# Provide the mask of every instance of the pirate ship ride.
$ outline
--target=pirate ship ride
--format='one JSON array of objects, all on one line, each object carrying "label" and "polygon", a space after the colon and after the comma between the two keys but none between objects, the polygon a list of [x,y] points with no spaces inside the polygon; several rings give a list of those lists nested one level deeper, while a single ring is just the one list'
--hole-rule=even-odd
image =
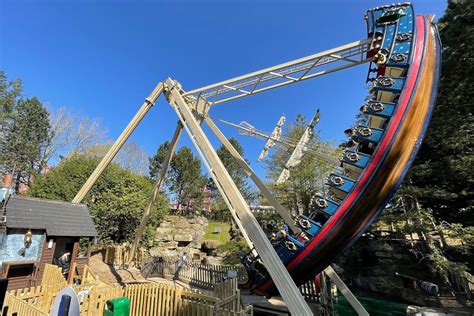
[{"label": "pirate ship ride", "polygon": [[[296,284],[301,284],[324,269],[340,254],[357,240],[378,216],[399,187],[412,163],[419,148],[428,125],[436,96],[440,66],[440,43],[436,27],[431,22],[431,17],[415,15],[412,5],[407,3],[379,7],[369,10],[365,17],[371,45],[365,56],[371,59],[367,79],[370,86],[367,102],[360,107],[365,123],[347,131],[351,138],[342,156],[340,168],[328,176],[326,190],[314,197],[311,207],[313,211],[308,216],[300,215],[295,219],[300,231],[283,237],[273,243],[275,249]],[[244,286],[257,292],[269,295],[275,294],[277,290],[270,276],[258,256],[251,252],[241,261],[248,270],[249,282]]]}]

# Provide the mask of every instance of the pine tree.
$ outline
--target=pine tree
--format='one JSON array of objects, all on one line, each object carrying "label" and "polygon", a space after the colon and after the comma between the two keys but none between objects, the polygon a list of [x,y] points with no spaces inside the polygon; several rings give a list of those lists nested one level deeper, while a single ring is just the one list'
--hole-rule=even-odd
[{"label": "pine tree", "polygon": [[474,91],[471,86],[474,79],[474,1],[450,1],[445,14],[439,21],[438,26],[443,47],[441,76],[436,105],[426,137],[410,174],[411,185],[406,183],[409,191],[418,198],[424,207],[432,209],[437,219],[452,222],[459,222],[468,225],[474,225],[474,125],[473,108]]},{"label": "pine tree", "polygon": [[20,79],[18,79],[11,81],[7,81],[7,77],[4,71],[0,71],[0,129],[5,123],[6,125],[14,112],[18,101],[21,96],[22,92],[22,83]]},{"label": "pine tree", "polygon": [[29,181],[32,175],[41,171],[40,159],[41,149],[46,143],[48,138],[48,132],[50,127],[48,113],[46,109],[40,101],[35,97],[30,99],[20,100],[16,106],[15,112],[12,115],[13,121],[9,127],[9,131],[3,141],[0,154],[5,170],[11,172],[14,168],[17,180],[16,185],[17,191],[20,181]]},{"label": "pine tree", "polygon": [[169,189],[174,193],[178,203],[186,208],[190,207],[194,211],[199,211],[203,203],[204,195],[204,191],[206,184],[206,179],[202,174],[201,162],[198,158],[194,156],[190,148],[186,147],[181,147],[179,151],[174,155],[170,164],[167,182]]},{"label": "pine tree", "polygon": [[149,158],[149,175],[152,180],[156,180],[156,178],[159,174],[162,168],[162,163],[163,163],[170,145],[170,141],[165,141],[164,143],[160,144],[155,155]]},{"label": "pine tree", "polygon": [[9,171],[5,164],[4,157],[2,157],[1,153],[3,153],[5,149],[5,140],[7,136],[10,129],[11,125],[14,121],[13,119],[16,106],[22,93],[22,84],[20,78],[12,81],[8,81],[6,75],[4,71],[0,71],[0,158],[1,156],[3,160],[0,166],[0,171],[3,173]]}]

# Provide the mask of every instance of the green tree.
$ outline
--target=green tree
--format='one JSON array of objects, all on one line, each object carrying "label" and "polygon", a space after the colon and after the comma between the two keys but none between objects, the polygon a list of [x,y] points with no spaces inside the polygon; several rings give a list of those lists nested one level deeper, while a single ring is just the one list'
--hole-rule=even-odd
[{"label": "green tree", "polygon": [[0,70],[0,131],[3,129],[4,125],[8,124],[9,119],[11,119],[16,107],[18,101],[22,94],[22,83],[20,79],[16,79],[12,81],[8,81],[6,75],[4,71]]},{"label": "green tree", "polygon": [[424,207],[432,209],[436,218],[453,222],[460,222],[466,225],[474,225],[474,172],[474,121],[472,101],[474,97],[474,91],[472,87],[472,81],[474,70],[474,1],[450,1],[444,16],[440,19],[438,25],[443,48],[441,77],[436,104],[427,134],[420,151],[409,176],[411,183],[404,182],[409,188],[412,195],[416,196]]},{"label": "green tree", "polygon": [[204,191],[206,184],[206,179],[202,174],[201,163],[199,159],[194,156],[190,148],[186,147],[181,147],[178,152],[174,155],[169,168],[167,183],[170,190],[175,194],[176,200],[181,206],[187,206],[188,202],[192,202],[191,208],[195,211],[199,211],[203,203],[204,195]]},{"label": "green tree", "polygon": [[[85,198],[83,202],[89,206],[92,215],[101,240],[118,242],[131,241],[136,228],[139,223],[152,190],[152,184],[148,178],[133,173],[120,167],[119,165],[112,163],[99,178]],[[35,197],[67,201],[71,201],[98,163],[98,159],[78,154],[73,154],[60,162],[58,166],[54,167],[46,174],[36,179],[29,191],[30,195]],[[165,195],[160,194],[152,211],[145,235],[144,245],[153,240],[153,231],[166,213],[168,208],[168,201]]]},{"label": "green tree", "polygon": [[156,180],[156,179],[160,172],[162,168],[162,163],[163,163],[170,145],[170,141],[165,141],[164,143],[160,144],[155,155],[149,158],[149,175],[152,180]]},{"label": "green tree", "polygon": [[[312,195],[316,192],[320,192],[323,188],[324,180],[328,173],[334,166],[334,165],[319,158],[309,152],[305,156],[300,164],[296,167],[290,170],[290,176],[288,180],[281,184],[273,184],[271,185],[277,198],[282,205],[292,211],[307,212]],[[268,177],[274,180],[278,178],[293,150],[293,149],[280,146],[275,148],[265,161]],[[283,138],[291,143],[296,144],[304,132],[307,124],[303,115],[299,114],[294,122],[289,122],[283,132]],[[322,152],[337,157],[337,151],[331,147],[328,143],[322,142],[318,132],[316,132],[309,146],[311,151]]]},{"label": "green tree", "polygon": [[18,188],[20,181],[30,181],[30,176],[41,171],[41,167],[40,159],[42,147],[47,143],[48,137],[48,132],[50,127],[47,110],[37,98],[35,97],[29,99],[21,100],[17,103],[15,111],[12,115],[14,121],[10,124],[8,132],[2,142],[0,157],[3,162],[6,170],[11,172],[14,167],[17,174],[16,178],[17,180],[16,187]]},{"label": "green tree", "polygon": [[22,84],[20,78],[12,81],[8,81],[5,72],[0,70],[0,159],[1,163],[0,164],[0,172],[4,173],[9,171],[11,167],[7,162],[3,154],[5,153],[5,146],[6,138],[9,132],[11,125],[14,121],[13,119],[16,106],[22,93]]}]

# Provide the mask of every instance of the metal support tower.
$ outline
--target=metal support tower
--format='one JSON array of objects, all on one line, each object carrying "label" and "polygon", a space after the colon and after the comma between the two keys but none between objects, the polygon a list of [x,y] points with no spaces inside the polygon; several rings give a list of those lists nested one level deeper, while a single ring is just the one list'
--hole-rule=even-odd
[{"label": "metal support tower", "polygon": [[[261,228],[251,212],[246,202],[225,168],[200,125],[202,120],[206,121],[233,156],[237,158],[246,172],[280,212],[282,217],[296,228],[289,215],[273,197],[265,186],[246,163],[239,160],[240,155],[236,156],[232,146],[228,144],[225,137],[210,119],[205,117],[211,106],[323,75],[365,63],[371,60],[365,56],[371,40],[367,39],[348,44],[329,50],[235,78],[187,92],[183,91],[177,82],[170,79],[158,84],[119,137],[112,146],[71,202],[79,203],[83,200],[101,174],[110,163],[164,90],[170,104],[175,110],[180,120],[160,173],[136,234],[132,252],[135,252],[148,219],[149,213],[155,201],[178,141],[182,128],[187,132],[232,214],[250,247],[254,245],[287,305],[292,315],[312,315],[311,311]],[[353,305],[357,312],[364,315],[359,306]],[[330,277],[333,271],[328,271]]]}]

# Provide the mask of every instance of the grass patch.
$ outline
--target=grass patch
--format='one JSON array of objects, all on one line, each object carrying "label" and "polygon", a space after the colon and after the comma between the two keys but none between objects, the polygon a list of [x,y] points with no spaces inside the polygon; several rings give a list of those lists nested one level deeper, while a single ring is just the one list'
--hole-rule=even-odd
[{"label": "grass patch", "polygon": [[[228,223],[222,222],[210,221],[208,226],[205,232],[204,239],[205,240],[216,240],[222,243],[227,243],[230,239],[230,233],[229,235],[230,224]],[[221,232],[217,233],[215,233],[216,227],[221,227]]]}]

